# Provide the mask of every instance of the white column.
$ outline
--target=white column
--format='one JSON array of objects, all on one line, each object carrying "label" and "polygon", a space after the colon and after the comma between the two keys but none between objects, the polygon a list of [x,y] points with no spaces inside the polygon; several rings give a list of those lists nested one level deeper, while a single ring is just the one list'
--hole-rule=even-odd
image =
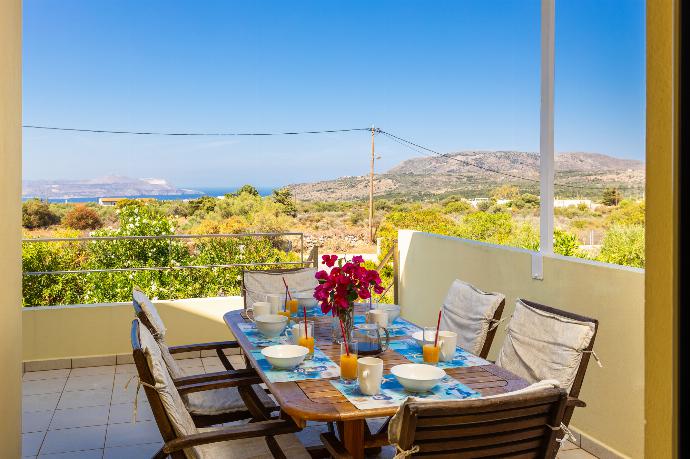
[{"label": "white column", "polygon": [[542,0],[541,5],[541,96],[540,119],[540,252],[532,258],[532,276],[537,279],[543,279],[542,254],[549,255],[553,253],[553,231],[554,213],[553,209],[554,193],[554,76],[555,18],[555,0]]}]

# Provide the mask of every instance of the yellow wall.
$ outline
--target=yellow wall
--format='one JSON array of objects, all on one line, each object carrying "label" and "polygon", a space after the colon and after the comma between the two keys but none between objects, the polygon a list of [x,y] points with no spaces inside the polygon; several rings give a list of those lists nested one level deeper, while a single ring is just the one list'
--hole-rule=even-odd
[{"label": "yellow wall", "polygon": [[677,35],[678,2],[673,0],[647,0],[647,112],[646,151],[646,253],[647,280],[645,322],[646,326],[645,343],[646,385],[645,403],[646,411],[646,452],[648,457],[668,458],[676,456],[677,426],[677,345],[678,275],[677,271],[678,217],[678,151],[676,126],[677,68],[677,50],[675,46]]},{"label": "yellow wall", "polygon": [[[134,315],[131,303],[23,308],[23,360],[30,361],[126,354],[131,354],[130,329]],[[167,337],[168,344],[173,345],[225,340],[232,339],[232,335],[223,320],[223,314],[232,309],[242,308],[242,297],[224,297],[222,298],[188,299],[173,301],[156,301],[155,303],[168,330]]]},{"label": "yellow wall", "polygon": [[[457,278],[471,283],[484,290],[502,292],[506,297],[505,318],[512,314],[516,298],[521,297],[598,319],[600,326],[594,347],[605,365],[600,369],[591,358],[581,394],[588,407],[576,410],[572,423],[582,434],[619,454],[634,457],[643,457],[644,409],[644,327],[644,270],[627,268],[557,256],[544,258],[544,279],[540,281],[531,278],[531,252],[524,250],[412,231],[399,231],[401,268],[400,283],[400,300],[403,316],[419,324],[434,325],[438,309],[452,281]],[[504,338],[504,327],[500,326],[489,357],[494,358]]]},{"label": "yellow wall", "polygon": [[21,0],[0,0],[0,367],[2,371],[0,382],[0,444],[3,458],[20,457],[21,433],[21,278],[21,206]]}]

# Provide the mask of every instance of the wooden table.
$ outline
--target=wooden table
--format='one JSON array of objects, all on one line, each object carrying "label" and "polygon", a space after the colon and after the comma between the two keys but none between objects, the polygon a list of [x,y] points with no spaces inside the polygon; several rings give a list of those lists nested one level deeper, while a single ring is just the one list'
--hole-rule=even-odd
[{"label": "wooden table", "polygon": [[[343,443],[355,459],[365,458],[365,448],[375,447],[380,444],[371,435],[366,424],[366,418],[389,417],[395,414],[398,408],[381,408],[361,410],[352,405],[328,380],[310,380],[276,383],[270,382],[260,368],[250,351],[256,348],[247,338],[237,324],[245,321],[240,311],[232,311],[224,314],[224,320],[233,333],[244,352],[245,356],[258,373],[278,402],[283,412],[291,416],[300,427],[305,427],[307,421],[329,421],[336,422]],[[447,374],[484,395],[488,395],[512,391],[528,386],[528,382],[493,364],[481,366],[446,369]],[[331,342],[331,316],[310,317],[315,323],[316,346],[338,364],[339,361],[340,346]],[[389,372],[392,366],[410,361],[395,351],[389,350],[379,356],[384,360],[384,372]],[[356,313],[363,314],[364,310],[358,305]],[[401,339],[406,337],[398,337],[392,339]]]}]

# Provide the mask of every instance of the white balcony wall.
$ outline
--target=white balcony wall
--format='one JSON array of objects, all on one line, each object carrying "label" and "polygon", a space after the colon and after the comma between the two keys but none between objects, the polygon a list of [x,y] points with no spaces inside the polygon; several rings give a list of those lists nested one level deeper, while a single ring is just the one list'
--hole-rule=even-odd
[{"label": "white balcony wall", "polygon": [[[505,318],[512,314],[516,299],[520,297],[598,319],[600,323],[595,348],[605,367],[599,368],[591,358],[580,396],[589,406],[576,409],[572,424],[580,432],[590,451],[602,451],[601,457],[619,456],[644,457],[644,270],[557,256],[544,256],[543,280],[533,280],[531,274],[531,251],[414,231],[399,231],[400,261],[400,299],[403,317],[420,324],[434,326],[438,310],[452,281],[457,278],[471,283],[484,290],[501,292],[506,295]],[[500,326],[489,357],[494,359],[504,339],[504,326]]]}]

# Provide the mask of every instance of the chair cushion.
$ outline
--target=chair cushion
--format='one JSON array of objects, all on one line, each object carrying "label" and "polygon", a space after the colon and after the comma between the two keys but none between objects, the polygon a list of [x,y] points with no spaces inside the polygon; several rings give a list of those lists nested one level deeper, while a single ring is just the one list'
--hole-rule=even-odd
[{"label": "chair cushion", "polygon": [[[182,395],[185,404],[190,413],[197,415],[215,415],[248,410],[239,393],[238,389],[233,387],[229,387],[198,392],[195,392]],[[263,389],[258,386],[253,386],[259,398],[266,407],[276,406]]]},{"label": "chair cushion", "polygon": [[156,308],[146,294],[145,294],[139,289],[135,287],[133,290],[133,300],[142,310],[148,321],[154,329],[152,333],[157,339],[161,340],[165,338],[166,328]]},{"label": "chair cushion", "polygon": [[246,307],[251,307],[255,301],[267,301],[267,294],[280,294],[285,292],[285,287],[283,281],[284,277],[291,291],[302,292],[313,292],[318,283],[315,277],[316,268],[311,267],[276,273],[275,272],[255,271],[245,271],[243,274],[243,293],[246,299]]},{"label": "chair cushion", "polygon": [[[264,438],[251,438],[214,443],[198,446],[194,448],[196,455],[195,459],[264,459],[273,457]],[[306,459],[311,459],[311,457],[306,449],[294,434],[284,434],[274,436],[281,449],[287,458]],[[201,433],[220,429],[215,427],[198,429]]]},{"label": "chair cushion", "polygon": [[442,307],[443,311],[441,323],[442,329],[456,332],[458,336],[458,346],[478,356],[483,347],[495,312],[505,298],[502,294],[484,292],[471,285],[460,280],[455,280],[449,289]]},{"label": "chair cushion", "polygon": [[554,379],[560,382],[560,387],[570,391],[582,359],[582,353],[589,345],[595,333],[595,323],[578,320],[537,309],[526,304],[522,300],[518,300],[507,330],[506,338],[497,358],[496,364],[531,382],[548,379]]},{"label": "chair cushion", "polygon": [[164,340],[165,339],[157,339],[160,349],[162,357],[166,364],[171,375],[173,379],[178,379],[184,376],[187,376],[186,372],[180,367],[177,361],[170,352],[168,347]]}]

